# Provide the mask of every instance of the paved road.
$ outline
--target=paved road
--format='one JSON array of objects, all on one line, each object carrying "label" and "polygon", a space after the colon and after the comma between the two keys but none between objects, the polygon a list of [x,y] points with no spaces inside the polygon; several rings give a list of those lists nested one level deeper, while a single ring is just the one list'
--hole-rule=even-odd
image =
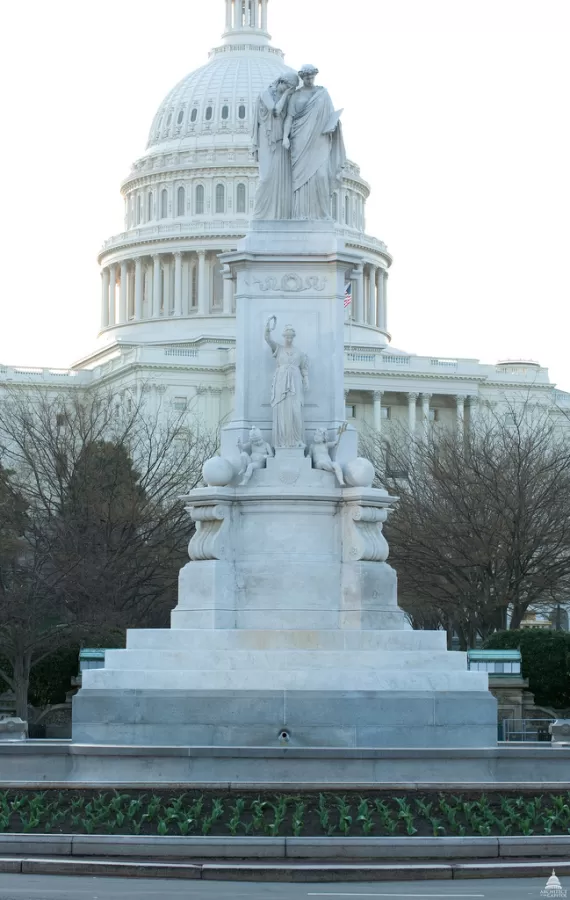
[{"label": "paved road", "polygon": [[[241,883],[231,882],[196,882],[192,881],[12,875],[1,874],[0,879],[0,900],[172,900],[183,897],[187,900],[357,900],[361,898],[382,898],[394,900],[516,900],[540,900],[546,879],[509,879],[454,882],[421,882],[358,884],[314,884],[306,885]],[[570,879],[561,878],[562,886],[570,888]]]}]

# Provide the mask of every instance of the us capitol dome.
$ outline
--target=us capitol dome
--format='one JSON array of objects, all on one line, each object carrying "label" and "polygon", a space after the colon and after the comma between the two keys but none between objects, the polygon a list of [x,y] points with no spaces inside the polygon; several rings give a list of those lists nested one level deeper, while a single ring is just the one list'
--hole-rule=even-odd
[{"label": "us capitol dome", "polygon": [[[281,73],[290,72],[281,50],[271,45],[268,30],[268,0],[225,0],[225,27],[221,45],[211,50],[208,62],[178,83],[163,100],[152,121],[147,146],[121,187],[124,203],[124,231],[106,241],[98,257],[102,270],[102,301],[99,351],[114,343],[144,345],[212,338],[232,341],[234,334],[234,303],[232,273],[220,265],[219,254],[234,249],[246,232],[253,209],[259,170],[252,151],[253,118],[258,97]],[[387,345],[386,276],[391,259],[383,243],[365,234],[365,206],[370,190],[356,163],[348,162],[340,190],[332,198],[331,215],[348,246],[361,256],[361,264],[347,273],[347,282],[352,282],[351,337],[379,347]]]}]

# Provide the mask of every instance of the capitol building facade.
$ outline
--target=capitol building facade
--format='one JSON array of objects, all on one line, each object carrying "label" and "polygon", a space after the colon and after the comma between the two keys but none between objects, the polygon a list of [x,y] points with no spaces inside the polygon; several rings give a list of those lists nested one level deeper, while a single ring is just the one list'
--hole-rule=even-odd
[{"label": "capitol building facade", "polygon": [[[221,43],[210,52],[208,62],[184,78],[165,98],[152,120],[147,146],[120,188],[124,201],[124,231],[106,240],[98,256],[101,269],[101,328],[94,351],[67,370],[36,369],[32,366],[0,367],[0,391],[11,384],[56,390],[69,387],[105,386],[118,392],[143,390],[178,410],[189,408],[212,428],[230,417],[233,403],[235,326],[234,275],[230,266],[220,265],[219,254],[235,249],[247,230],[254,203],[259,168],[251,146],[254,117],[258,95],[281,74],[290,70],[281,51],[272,45],[268,27],[268,0],[216,0],[226,21]],[[459,430],[467,426],[479,403],[529,398],[552,409],[570,408],[570,395],[554,389],[546,369],[531,361],[503,361],[488,366],[475,359],[447,359],[418,356],[393,348],[389,328],[389,272],[393,261],[384,242],[366,232],[366,204],[371,189],[354,161],[346,165],[341,187],[332,198],[331,215],[339,235],[359,261],[345,276],[352,289],[352,302],[346,311],[345,387],[347,420],[388,433],[394,421],[417,429],[431,420]]]}]

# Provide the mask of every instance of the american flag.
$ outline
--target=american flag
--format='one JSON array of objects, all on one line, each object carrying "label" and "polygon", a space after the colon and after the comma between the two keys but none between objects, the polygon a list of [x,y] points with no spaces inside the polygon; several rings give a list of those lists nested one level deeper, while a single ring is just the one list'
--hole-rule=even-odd
[{"label": "american flag", "polygon": [[344,303],[344,309],[348,308],[352,302],[352,284],[348,282],[345,286]]}]

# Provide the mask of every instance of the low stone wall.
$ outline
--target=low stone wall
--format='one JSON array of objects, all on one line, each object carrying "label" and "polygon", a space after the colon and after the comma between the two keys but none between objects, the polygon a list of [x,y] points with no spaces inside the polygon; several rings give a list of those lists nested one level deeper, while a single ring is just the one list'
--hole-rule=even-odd
[{"label": "low stone wall", "polygon": [[114,786],[150,787],[157,786],[250,787],[277,786],[292,789],[314,788],[341,789],[388,786],[446,788],[523,786],[558,789],[568,787],[570,768],[570,748],[559,748],[546,744],[491,747],[487,749],[360,749],[143,747],[80,745],[69,742],[29,741],[15,745],[0,745],[0,786]]}]

